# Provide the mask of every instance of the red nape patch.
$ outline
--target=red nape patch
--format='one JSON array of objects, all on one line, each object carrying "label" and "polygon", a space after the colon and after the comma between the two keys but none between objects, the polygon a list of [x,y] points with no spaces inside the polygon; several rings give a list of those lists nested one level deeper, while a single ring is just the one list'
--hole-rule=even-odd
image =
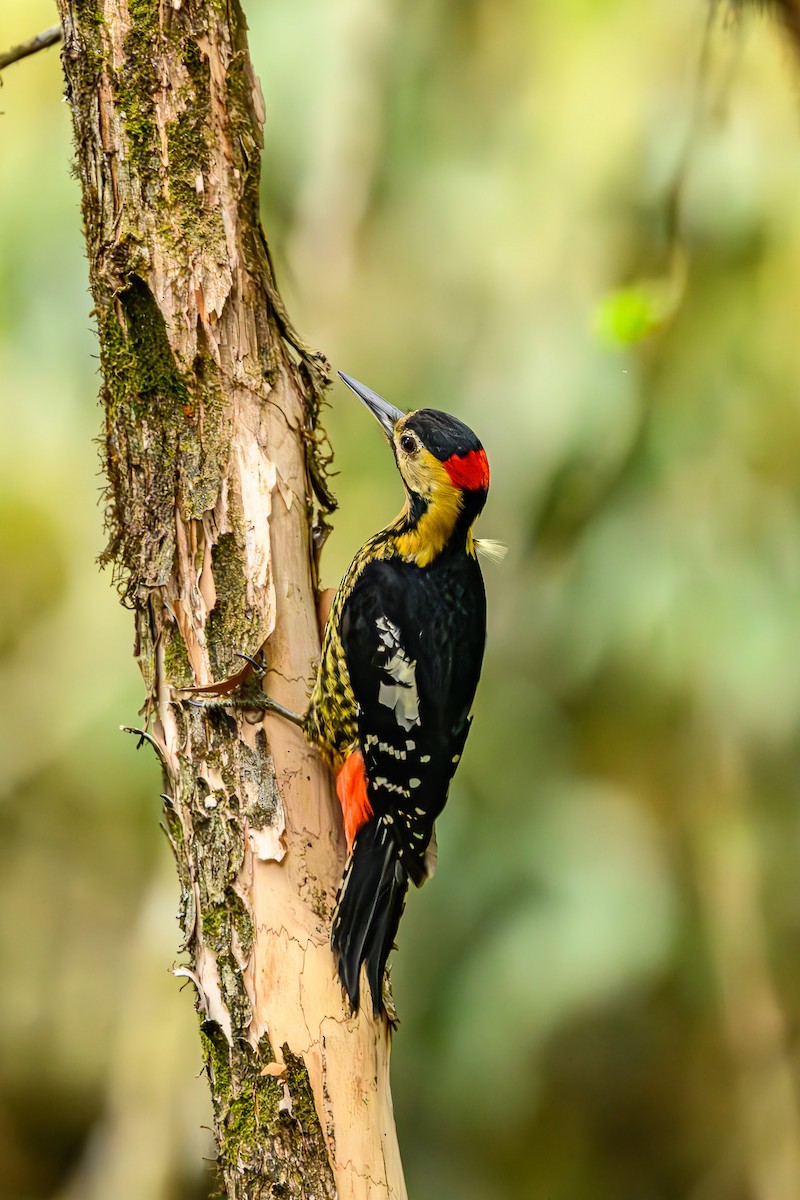
[{"label": "red nape patch", "polygon": [[336,777],[336,790],[342,808],[348,852],[352,850],[353,843],[358,832],[374,813],[367,795],[367,780],[363,757],[360,750],[354,750],[348,756]]},{"label": "red nape patch", "polygon": [[489,466],[485,451],[483,449],[476,451],[471,451],[464,456],[454,455],[444,461],[444,465],[454,485],[465,490],[488,490],[490,478]]}]

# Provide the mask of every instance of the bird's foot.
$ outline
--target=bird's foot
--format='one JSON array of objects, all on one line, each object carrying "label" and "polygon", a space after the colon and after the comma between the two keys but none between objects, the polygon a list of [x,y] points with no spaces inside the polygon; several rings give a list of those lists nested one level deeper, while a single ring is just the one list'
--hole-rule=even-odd
[{"label": "bird's foot", "polygon": [[241,670],[223,680],[208,684],[176,689],[182,692],[191,694],[191,698],[186,698],[183,702],[193,707],[211,710],[238,710],[272,712],[301,727],[304,723],[304,717],[293,712],[278,702],[265,695],[260,689],[243,690],[252,678],[263,678],[267,672],[262,650],[255,658],[237,651],[236,655],[245,661]]}]

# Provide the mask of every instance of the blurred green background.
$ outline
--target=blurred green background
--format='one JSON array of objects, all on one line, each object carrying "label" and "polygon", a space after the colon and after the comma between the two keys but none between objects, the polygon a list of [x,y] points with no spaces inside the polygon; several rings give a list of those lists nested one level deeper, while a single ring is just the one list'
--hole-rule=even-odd
[{"label": "blurred green background", "polygon": [[[333,361],[404,407],[443,406],[473,424],[489,450],[494,482],[480,532],[510,544],[506,563],[486,566],[491,633],[473,733],[441,825],[438,878],[408,904],[393,972],[401,1022],[393,1057],[395,1108],[413,1200],[796,1200],[800,1195],[800,959],[800,474],[800,89],[791,50],[776,25],[690,0],[645,4],[632,0],[254,0],[249,6],[252,51],[267,103],[263,212],[284,293],[298,328]],[[117,727],[134,719],[144,692],[131,656],[132,623],[94,562],[103,545],[99,499],[97,365],[70,135],[56,51],[5,71],[0,96],[0,685],[0,1192],[12,1200],[201,1200],[213,1185],[208,1110],[191,1003],[168,972],[177,955],[177,889],[160,819],[158,771]],[[399,508],[400,488],[379,431],[339,385],[325,418],[336,453],[340,509],[322,568],[334,585],[358,544]],[[54,23],[44,0],[2,0],[0,49]]]}]

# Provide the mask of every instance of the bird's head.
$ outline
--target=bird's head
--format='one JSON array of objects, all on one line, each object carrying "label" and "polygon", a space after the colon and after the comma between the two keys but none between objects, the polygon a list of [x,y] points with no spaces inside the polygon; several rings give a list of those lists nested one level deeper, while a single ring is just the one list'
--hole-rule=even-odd
[{"label": "bird's head", "polygon": [[488,491],[490,475],[486,453],[474,432],[459,419],[436,409],[420,409],[405,413],[356,380],[340,372],[340,376],[370,410],[381,425],[390,443],[412,507],[421,505],[428,509],[440,507],[469,514],[472,523],[483,508]]}]

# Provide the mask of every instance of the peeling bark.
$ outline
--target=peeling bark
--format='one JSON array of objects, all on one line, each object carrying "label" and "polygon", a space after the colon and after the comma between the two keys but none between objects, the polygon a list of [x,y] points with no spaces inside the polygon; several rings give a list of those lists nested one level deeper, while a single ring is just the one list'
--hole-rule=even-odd
[{"label": "peeling bark", "polygon": [[318,650],[315,553],[329,505],[317,412],[328,366],[297,339],[280,300],[257,210],[263,103],[248,55],[244,19],[238,4],[206,0],[58,0],[65,36],[63,59],[74,122],[91,283],[100,340],[109,544],[104,556],[136,621],[136,654],[146,683],[146,723],[161,755],[165,775],[166,825],[178,868],[188,974],[197,986],[203,1051],[211,1085],[221,1168],[228,1197],[405,1197],[389,1092],[389,1032],[365,1013],[348,1018],[328,944],[329,921],[343,859],[343,840],[329,775],[298,730],[277,718],[190,708],[179,689],[204,685],[236,669],[234,653],[266,647],[268,693],[296,712],[304,708]]}]

